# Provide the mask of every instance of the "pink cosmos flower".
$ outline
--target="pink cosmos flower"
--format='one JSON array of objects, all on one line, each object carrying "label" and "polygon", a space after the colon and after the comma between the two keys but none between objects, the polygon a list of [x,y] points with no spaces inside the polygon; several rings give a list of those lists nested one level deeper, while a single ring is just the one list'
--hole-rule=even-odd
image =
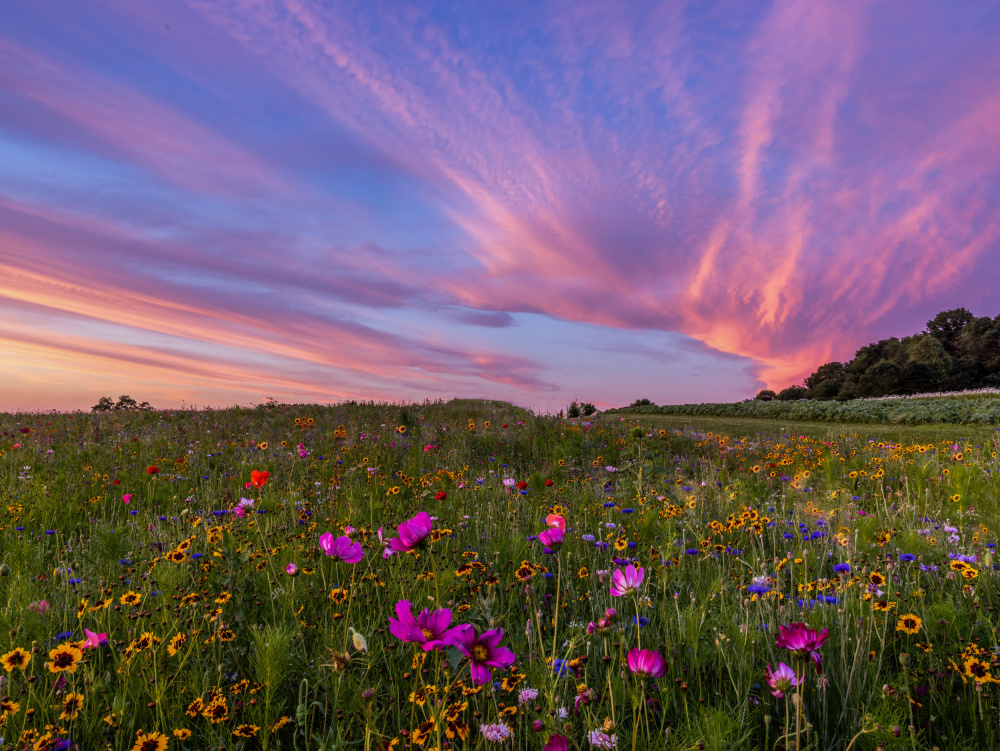
[{"label": "pink cosmos flower", "polygon": [[123,496],[123,500],[124,504],[129,504],[132,496],[131,494],[124,494]]},{"label": "pink cosmos flower", "polygon": [[108,641],[107,633],[96,633],[84,628],[86,639],[83,649],[100,646]]},{"label": "pink cosmos flower", "polygon": [[286,573],[292,576],[296,576],[299,572],[299,567],[295,563],[291,562],[286,565],[285,569]]},{"label": "pink cosmos flower", "polygon": [[829,629],[824,629],[818,633],[814,630],[807,627],[806,623],[798,622],[785,626],[779,626],[780,634],[776,636],[776,647],[787,649],[800,657],[809,657],[814,661],[817,673],[822,674],[822,657],[817,650],[823,646],[829,635]]},{"label": "pink cosmos flower", "polygon": [[383,534],[384,528],[380,527],[377,533],[378,538],[381,544],[383,544],[382,558],[387,559],[397,552],[391,548],[391,540],[387,539],[384,539]]},{"label": "pink cosmos flower", "polygon": [[28,605],[28,609],[40,614],[46,614],[49,608],[49,604],[44,600],[42,600],[33,602]]},{"label": "pink cosmos flower", "polygon": [[627,659],[629,669],[635,674],[648,677],[661,677],[666,673],[667,665],[664,658],[657,652],[652,650],[633,648],[628,652]]},{"label": "pink cosmos flower", "polygon": [[630,564],[623,569],[618,569],[613,572],[612,577],[612,582],[610,588],[610,594],[617,597],[623,596],[632,592],[638,591],[644,579],[644,569],[636,567]]},{"label": "pink cosmos flower", "polygon": [[347,563],[353,564],[359,562],[363,556],[363,552],[360,543],[353,543],[350,538],[346,536],[342,536],[335,539],[331,533],[324,533],[319,539],[319,543],[326,555],[337,558]]},{"label": "pink cosmos flower", "polygon": [[611,626],[614,618],[618,614],[615,608],[607,608],[605,616],[599,619],[596,624],[592,620],[588,625],[586,630],[589,635],[596,633],[605,634]]},{"label": "pink cosmos flower", "polygon": [[452,612],[448,609],[440,609],[432,612],[428,609],[423,610],[416,618],[413,616],[411,603],[407,600],[402,600],[396,604],[397,619],[389,618],[391,633],[403,642],[421,644],[424,651],[429,651],[449,643],[448,639],[450,635],[449,627],[452,617]]},{"label": "pink cosmos flower", "polygon": [[784,663],[780,663],[777,669],[773,673],[769,664],[767,665],[766,672],[766,679],[768,683],[772,688],[772,695],[778,698],[783,698],[784,693],[799,685],[799,680],[792,668]]},{"label": "pink cosmos flower", "polygon": [[452,629],[450,641],[460,652],[470,659],[472,682],[478,685],[488,683],[491,678],[490,668],[507,668],[515,662],[516,656],[512,651],[499,645],[503,637],[503,629],[489,630],[477,637],[473,625],[463,624]]},{"label": "pink cosmos flower", "polygon": [[568,751],[568,738],[558,733],[552,733],[545,745],[543,751]]},{"label": "pink cosmos flower", "polygon": [[398,537],[392,539],[390,543],[393,549],[398,552],[407,552],[419,546],[430,534],[432,523],[429,515],[425,512],[420,512],[414,517],[398,526]]},{"label": "pink cosmos flower", "polygon": [[565,536],[563,530],[558,528],[552,528],[541,532],[538,536],[539,541],[545,546],[545,553],[552,553],[558,550],[564,542]]}]

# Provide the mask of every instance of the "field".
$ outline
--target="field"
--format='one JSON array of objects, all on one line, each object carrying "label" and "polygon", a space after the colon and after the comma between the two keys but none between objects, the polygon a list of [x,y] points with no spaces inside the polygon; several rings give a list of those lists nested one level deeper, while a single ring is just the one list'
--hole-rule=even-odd
[{"label": "field", "polygon": [[997,638],[997,523],[1000,506],[1000,432],[987,425],[857,426],[706,417],[606,415],[593,422],[538,416],[502,403],[458,400],[411,405],[265,406],[252,409],[0,415],[0,557],[1,748],[164,749],[782,749],[997,749],[1000,744],[1000,649]]}]

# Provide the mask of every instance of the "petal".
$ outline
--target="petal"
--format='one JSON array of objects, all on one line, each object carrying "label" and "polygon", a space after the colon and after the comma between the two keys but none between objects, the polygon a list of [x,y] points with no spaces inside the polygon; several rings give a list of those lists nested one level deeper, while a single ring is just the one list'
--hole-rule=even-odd
[{"label": "petal", "polygon": [[474,684],[478,685],[488,683],[491,677],[491,670],[480,663],[472,662],[471,665],[471,676]]},{"label": "petal", "polygon": [[494,667],[506,668],[513,664],[516,660],[516,654],[512,651],[504,647],[500,647],[492,651],[486,663]]},{"label": "petal", "polygon": [[460,651],[466,656],[471,658],[472,654],[472,649],[476,643],[476,637],[474,627],[469,624],[462,624],[450,630],[449,641]]},{"label": "petal", "polygon": [[417,619],[413,616],[411,603],[407,600],[404,599],[396,604],[395,609],[401,623],[412,628],[419,628]]}]

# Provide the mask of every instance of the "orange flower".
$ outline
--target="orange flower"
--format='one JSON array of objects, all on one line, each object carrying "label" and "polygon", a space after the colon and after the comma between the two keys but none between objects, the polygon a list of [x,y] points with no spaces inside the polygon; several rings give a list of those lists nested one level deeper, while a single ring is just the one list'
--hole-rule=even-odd
[{"label": "orange flower", "polygon": [[251,473],[251,484],[258,488],[262,488],[267,482],[270,476],[270,472],[254,470]]}]

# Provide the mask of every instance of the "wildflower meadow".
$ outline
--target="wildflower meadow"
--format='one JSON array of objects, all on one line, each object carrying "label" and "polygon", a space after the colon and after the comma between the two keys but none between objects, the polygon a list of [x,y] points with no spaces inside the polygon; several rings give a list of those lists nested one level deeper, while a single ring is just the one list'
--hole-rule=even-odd
[{"label": "wildflower meadow", "polygon": [[619,414],[572,420],[534,414],[501,402],[458,400],[418,404],[264,405],[254,408],[0,415],[0,710],[0,749],[122,749],[129,751],[253,749],[465,750],[662,749],[996,749],[1000,744],[1000,681],[996,546],[1000,488],[1000,433],[987,426],[937,426],[934,438],[897,428],[894,438],[833,426],[799,431],[791,422],[767,431],[712,430],[691,416],[672,425]]}]

